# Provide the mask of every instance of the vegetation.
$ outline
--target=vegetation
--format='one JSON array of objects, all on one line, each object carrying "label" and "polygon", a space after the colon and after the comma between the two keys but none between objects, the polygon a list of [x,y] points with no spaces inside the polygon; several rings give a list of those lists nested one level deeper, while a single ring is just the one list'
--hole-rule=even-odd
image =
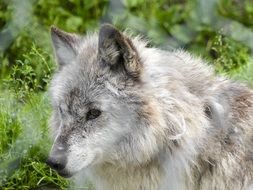
[{"label": "vegetation", "polygon": [[[67,31],[81,33],[96,30],[101,22],[108,21],[113,23],[120,28],[131,28],[133,33],[140,33],[149,38],[152,44],[170,50],[177,48],[183,48],[203,57],[213,64],[219,74],[228,75],[233,78],[246,81],[253,86],[253,63],[252,59],[253,43],[253,0],[221,0],[217,1],[189,0],[125,0],[120,3],[116,0],[71,0],[67,1],[57,0],[52,1],[44,0],[21,0],[1,0],[0,5],[0,112],[0,189],[40,189],[46,188],[66,189],[74,186],[74,184],[62,178],[44,164],[45,159],[50,147],[50,139],[48,135],[47,123],[50,113],[50,105],[46,91],[55,68],[49,33],[50,25],[55,25]],[[92,189],[89,184],[86,189]]]}]

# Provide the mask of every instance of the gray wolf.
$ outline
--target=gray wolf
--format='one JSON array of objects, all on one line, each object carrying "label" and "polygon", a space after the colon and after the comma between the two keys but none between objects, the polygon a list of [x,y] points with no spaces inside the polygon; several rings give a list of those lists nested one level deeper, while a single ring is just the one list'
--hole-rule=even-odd
[{"label": "gray wolf", "polygon": [[58,70],[55,74],[51,83],[50,92],[53,110],[50,126],[53,131],[54,142],[47,163],[61,175],[66,177],[70,177],[81,171],[86,173],[98,190],[244,190],[249,189],[253,181],[253,91],[245,85],[215,75],[211,67],[207,65],[204,61],[181,50],[177,50],[170,52],[147,46],[147,42],[139,37],[134,37],[118,30],[111,25],[105,24],[100,29],[98,33],[90,34],[84,37],[59,30],[55,27],[51,28],[52,40],[58,65]]}]

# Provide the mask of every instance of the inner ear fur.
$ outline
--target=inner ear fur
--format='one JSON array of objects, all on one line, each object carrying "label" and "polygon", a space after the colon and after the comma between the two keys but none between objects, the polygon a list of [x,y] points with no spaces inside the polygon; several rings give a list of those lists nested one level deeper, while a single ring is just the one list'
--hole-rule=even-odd
[{"label": "inner ear fur", "polygon": [[101,27],[101,28],[99,32],[99,40],[98,44],[99,50],[98,49],[100,59],[103,63],[104,64],[109,65],[113,70],[113,68],[117,68],[125,70],[127,74],[131,75],[131,76],[136,78],[140,75],[141,69],[141,65],[137,51],[132,42],[128,37],[123,34],[111,25],[110,24],[106,24]]}]

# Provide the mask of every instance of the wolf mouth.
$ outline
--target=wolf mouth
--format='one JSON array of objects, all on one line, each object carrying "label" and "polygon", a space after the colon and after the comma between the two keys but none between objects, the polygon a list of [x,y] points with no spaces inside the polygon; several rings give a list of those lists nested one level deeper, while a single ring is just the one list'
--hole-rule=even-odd
[{"label": "wolf mouth", "polygon": [[73,174],[75,173],[70,173],[70,172],[64,169],[56,172],[62,177],[66,178],[70,178],[75,175]]}]

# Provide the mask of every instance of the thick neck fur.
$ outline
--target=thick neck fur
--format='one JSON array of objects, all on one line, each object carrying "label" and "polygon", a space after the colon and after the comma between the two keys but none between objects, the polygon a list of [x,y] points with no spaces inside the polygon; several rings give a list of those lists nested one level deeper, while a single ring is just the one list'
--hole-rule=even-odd
[{"label": "thick neck fur", "polygon": [[129,165],[125,167],[118,166],[114,164],[109,163],[105,163],[94,169],[94,171],[96,182],[100,181],[100,186],[96,187],[102,190],[126,190],[141,189],[146,190],[144,189],[154,190],[158,189],[160,183],[163,178],[164,172],[162,166],[157,159],[143,164],[136,166]]}]

